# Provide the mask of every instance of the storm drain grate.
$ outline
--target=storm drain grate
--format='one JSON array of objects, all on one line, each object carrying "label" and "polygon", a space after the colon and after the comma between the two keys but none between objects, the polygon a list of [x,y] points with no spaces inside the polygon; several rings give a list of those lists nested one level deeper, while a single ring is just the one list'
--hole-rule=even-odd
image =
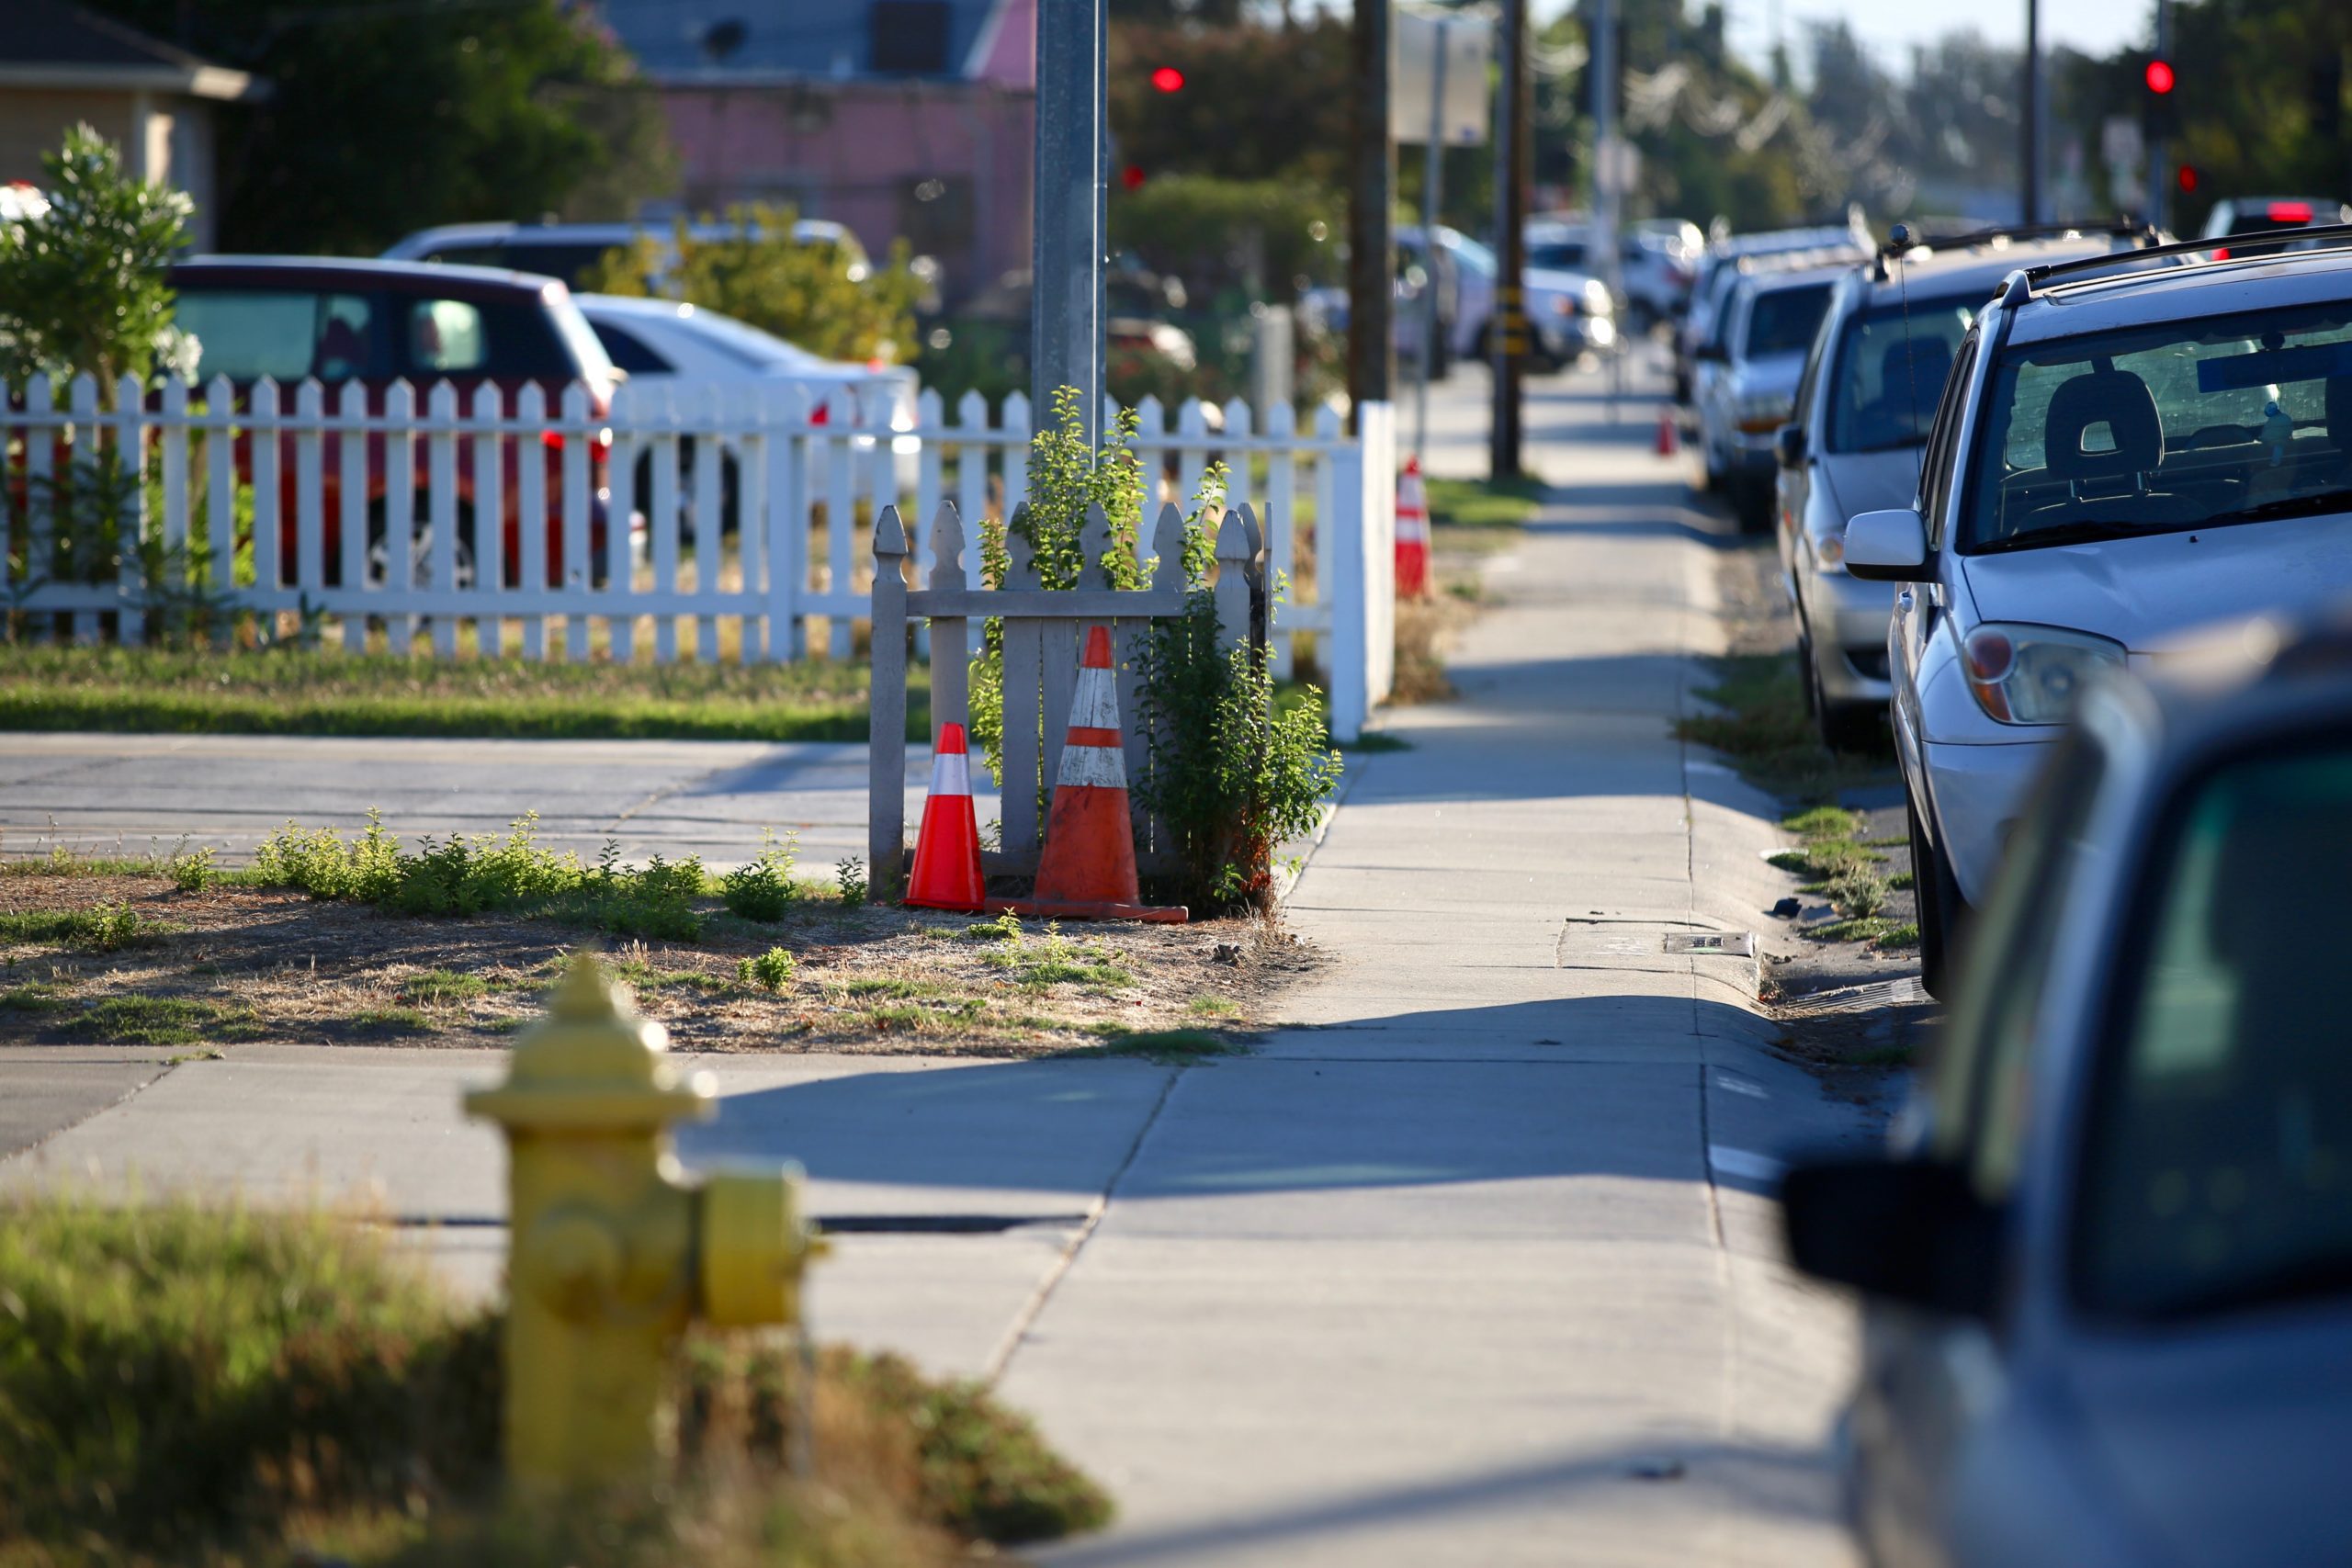
[{"label": "storm drain grate", "polygon": [[1774,1010],[1782,1018],[1799,1018],[1871,1012],[1904,1007],[1930,1005],[1933,1001],[1917,976],[1905,976],[1891,980],[1824,991],[1790,998]]},{"label": "storm drain grate", "polygon": [[1663,940],[1663,951],[1668,953],[1753,957],[1755,953],[1755,936],[1751,931],[1717,932],[1686,932],[1668,933]]}]

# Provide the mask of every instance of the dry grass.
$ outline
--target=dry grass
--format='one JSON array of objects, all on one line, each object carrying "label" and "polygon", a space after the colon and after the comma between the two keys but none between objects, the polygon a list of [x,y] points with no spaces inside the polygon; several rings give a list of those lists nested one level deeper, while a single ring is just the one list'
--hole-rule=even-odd
[{"label": "dry grass", "polygon": [[[1016,1056],[1115,1047],[1124,1037],[1201,1025],[1235,1036],[1262,1027],[1281,989],[1316,962],[1311,952],[1268,920],[1230,919],[1180,926],[1013,927],[956,916],[809,900],[775,926],[712,913],[700,943],[628,942],[611,951],[614,966],[681,1048],[712,1051],[835,1051]],[[184,893],[158,875],[28,875],[0,879],[0,912],[85,911],[106,902],[173,928],[136,947],[100,953],[61,940],[0,940],[0,1043],[188,1044],[249,1041],[475,1046],[498,1044],[539,1015],[541,993],[581,933],[542,919],[409,918],[282,891],[232,886]],[[793,956],[792,976],[774,992],[739,976],[741,961],[780,947]]]}]

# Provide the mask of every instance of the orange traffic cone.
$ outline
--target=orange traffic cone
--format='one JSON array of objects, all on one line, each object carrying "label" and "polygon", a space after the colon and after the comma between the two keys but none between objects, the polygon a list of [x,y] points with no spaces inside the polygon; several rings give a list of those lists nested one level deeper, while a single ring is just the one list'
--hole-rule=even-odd
[{"label": "orange traffic cone", "polygon": [[982,912],[986,903],[975,811],[970,789],[966,733],[962,724],[944,723],[934,755],[932,784],[925,804],[908,890],[903,901],[906,906],[976,914]]},{"label": "orange traffic cone", "polygon": [[1679,430],[1674,411],[1671,405],[1661,405],[1656,440],[1656,454],[1661,457],[1671,457],[1677,454],[1679,443]]},{"label": "orange traffic cone", "polygon": [[1430,592],[1430,530],[1425,492],[1417,456],[1409,458],[1400,478],[1396,510],[1396,595],[1400,598],[1424,598]]},{"label": "orange traffic cone", "polygon": [[1188,919],[1187,908],[1143,906],[1140,901],[1120,718],[1108,628],[1090,626],[1033,895],[1023,900],[989,900],[989,908],[1049,918],[1116,919],[1180,923]]}]

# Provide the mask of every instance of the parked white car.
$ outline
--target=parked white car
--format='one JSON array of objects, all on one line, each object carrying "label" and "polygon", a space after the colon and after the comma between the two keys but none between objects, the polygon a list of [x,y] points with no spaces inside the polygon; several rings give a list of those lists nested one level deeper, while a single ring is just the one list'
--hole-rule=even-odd
[{"label": "parked white car", "polygon": [[[557,276],[578,289],[606,254],[641,236],[652,239],[667,265],[674,261],[673,225],[665,222],[526,223],[500,221],[443,225],[410,233],[381,254],[387,259],[437,261],[501,267]],[[793,224],[794,238],[803,244],[824,243],[839,247],[846,275],[854,282],[868,276],[871,262],[854,232],[837,221],[802,218]],[[689,234],[697,239],[724,239],[738,231],[732,224],[707,221],[689,224]]]},{"label": "parked white car", "polygon": [[1798,382],[1829,303],[1832,287],[1850,268],[1842,265],[1755,273],[1743,276],[1723,310],[1723,328],[1700,350],[1697,402],[1701,442],[1709,484],[1724,491],[1745,532],[1761,532],[1771,524],[1776,465],[1774,437],[1792,413]]},{"label": "parked white car", "polygon": [[[1650,324],[1680,315],[1688,305],[1697,254],[1695,245],[1686,250],[1682,235],[1671,227],[1663,229],[1629,229],[1619,236],[1619,270],[1628,323],[1636,331],[1646,331]],[[1531,221],[1526,228],[1527,258],[1530,267],[1597,276],[1601,259],[1592,252],[1592,231],[1588,221]]]},{"label": "parked white car", "polygon": [[2123,679],[2094,690],[2041,782],[1988,901],[1924,1083],[1887,1154],[1797,1165],[1781,1191],[1792,1258],[1802,1269],[1864,1292],[1860,1375],[1834,1441],[1851,1521],[1871,1563],[1951,1568],[2288,1568],[2352,1562],[2352,1518],[2340,1479],[2352,1437],[2352,1066],[2335,986],[2311,962],[2310,933],[2330,928],[2352,873],[2352,647],[2340,632],[2299,644],[2266,626],[2232,628],[2227,653],[2147,683]]},{"label": "parked white car", "polygon": [[[669,299],[582,293],[572,297],[615,366],[628,375],[628,388],[669,385],[689,389],[800,386],[811,395],[813,423],[826,423],[835,396],[846,396],[854,425],[900,432],[890,439],[908,462],[920,448],[914,434],[918,385],[913,368],[827,360],[758,328],[707,309]],[[731,453],[723,469],[722,531],[737,526],[737,476]],[[690,441],[681,443],[682,493],[691,498],[695,450]],[[640,510],[650,485],[646,462],[640,458],[636,484]],[[878,436],[860,436],[854,444],[870,448]],[[686,510],[688,534],[692,532],[691,499]]]},{"label": "parked white car", "polygon": [[1695,392],[1697,354],[1702,346],[1719,335],[1719,312],[1741,276],[1765,265],[1787,265],[1792,258],[1807,255],[1814,265],[1866,261],[1873,249],[1871,239],[1856,222],[1845,228],[1818,228],[1765,231],[1730,237],[1712,243],[1699,261],[1688,304],[1675,335],[1675,400],[1689,405]]},{"label": "parked white car", "polygon": [[1967,333],[1929,433],[1918,504],[1862,513],[1847,525],[1844,565],[1854,577],[1900,583],[1889,627],[1892,729],[1910,803],[1925,978],[1931,991],[1943,986],[1953,931],[1988,886],[2028,791],[2088,677],[2109,666],[2164,661],[2191,625],[2267,611],[2304,615],[2352,588],[2352,229],[2301,231],[2329,247],[2185,266],[2204,242],[2024,269],[2013,275]]},{"label": "parked white car", "polygon": [[1939,241],[1933,249],[1887,247],[1877,260],[1840,277],[1800,381],[1792,423],[1777,435],[1779,544],[1784,581],[1798,624],[1800,658],[1809,704],[1827,744],[1848,749],[1868,742],[1883,721],[1889,697],[1886,631],[1894,596],[1894,585],[1853,578],[1841,565],[1846,525],[1857,513],[1907,504],[1917,497],[1926,430],[1961,343],[1994,288],[2019,265],[2098,254],[2165,238],[2161,231],[2126,224],[2101,231],[2086,224],[2079,231],[1996,230]]}]

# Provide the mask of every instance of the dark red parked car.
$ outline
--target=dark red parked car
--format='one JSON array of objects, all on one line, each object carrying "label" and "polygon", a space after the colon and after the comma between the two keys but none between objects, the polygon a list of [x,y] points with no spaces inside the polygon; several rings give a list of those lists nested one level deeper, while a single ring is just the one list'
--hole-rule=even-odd
[{"label": "dark red parked car", "polygon": [[[369,413],[381,415],[392,382],[409,381],[422,422],[432,385],[446,380],[457,390],[460,415],[470,414],[478,388],[493,385],[509,417],[522,387],[538,385],[552,420],[569,386],[584,385],[595,420],[605,418],[619,376],[561,281],[535,275],[472,266],[299,257],[216,256],[186,260],[170,268],[177,326],[198,340],[199,385],[226,375],[246,408],[253,385],[266,376],[277,383],[281,414],[292,412],[299,383],[313,376],[329,389],[328,412],[336,412],[338,389],[356,381],[366,389]],[[536,443],[513,435],[503,441],[501,495],[482,498],[475,485],[475,439],[462,436],[458,443],[458,579],[471,581],[480,514],[493,505],[502,524],[502,576],[508,586],[520,586],[519,464],[536,445],[548,473],[544,528],[548,586],[566,581],[562,524],[563,436],[550,430]],[[371,434],[367,468],[369,577],[381,581],[390,558],[386,440]],[[323,438],[322,577],[331,584],[341,577],[341,435]],[[278,525],[280,576],[294,581],[297,540],[295,437],[280,437]],[[590,440],[590,576],[605,575],[608,433]],[[421,437],[413,442],[416,532],[427,526],[431,442]],[[239,478],[253,475],[249,436],[236,444]]]}]

